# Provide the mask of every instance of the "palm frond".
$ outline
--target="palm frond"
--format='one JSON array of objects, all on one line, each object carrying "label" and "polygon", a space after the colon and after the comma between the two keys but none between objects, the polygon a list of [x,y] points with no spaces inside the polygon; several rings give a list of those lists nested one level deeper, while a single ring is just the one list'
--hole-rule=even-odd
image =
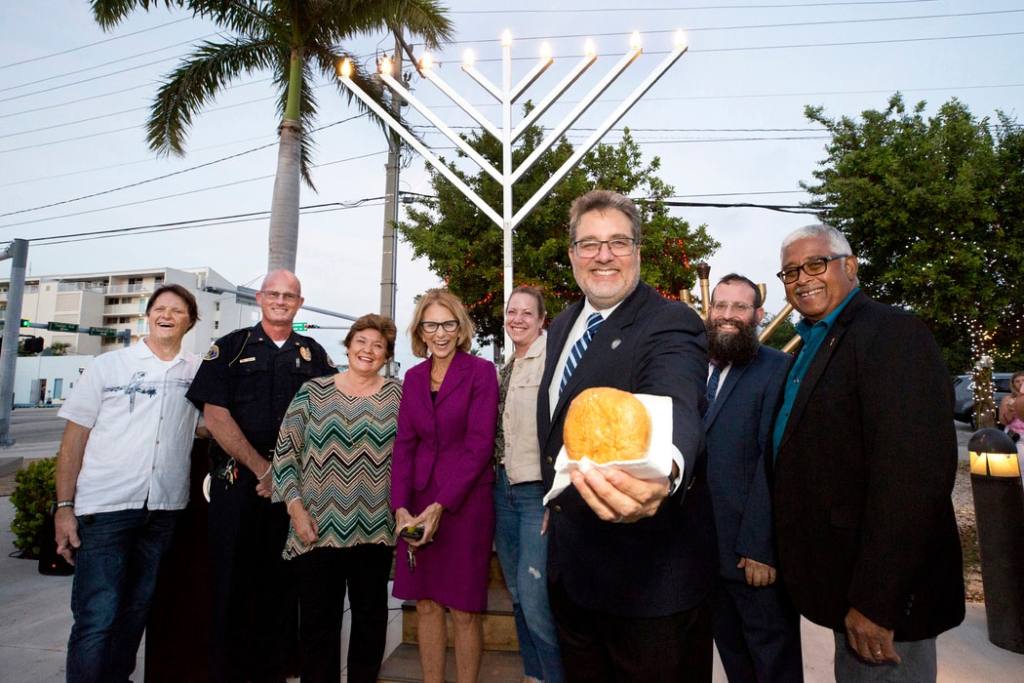
[{"label": "palm frond", "polygon": [[184,154],[184,141],[192,122],[192,117],[234,78],[241,74],[277,67],[278,54],[273,44],[266,41],[241,42],[237,40],[226,43],[204,42],[172,72],[158,90],[147,126],[147,139],[151,150],[163,154],[174,153],[180,155]]},{"label": "palm frond", "polygon": [[391,29],[399,27],[420,38],[431,48],[435,48],[442,42],[449,40],[453,31],[452,23],[445,14],[446,8],[434,0],[362,0],[349,3],[332,3],[321,15],[310,37],[320,44],[336,44],[364,33]]},{"label": "palm frond", "polygon": [[121,22],[128,14],[137,9],[149,10],[162,4],[169,9],[174,8],[183,8],[190,4],[187,0],[91,0],[90,4],[95,21],[105,30],[109,30]]}]

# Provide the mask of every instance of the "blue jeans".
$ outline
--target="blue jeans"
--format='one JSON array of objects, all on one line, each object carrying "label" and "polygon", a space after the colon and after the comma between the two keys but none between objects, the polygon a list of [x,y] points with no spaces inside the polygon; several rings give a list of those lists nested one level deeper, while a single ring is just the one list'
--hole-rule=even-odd
[{"label": "blue jeans", "polygon": [[119,683],[127,681],[133,670],[157,578],[160,560],[170,543],[179,511],[151,511],[140,509],[78,516],[78,530],[81,546],[76,553],[71,605],[74,620],[68,644],[67,681],[73,683],[97,681]]},{"label": "blue jeans", "polygon": [[495,545],[507,586],[512,596],[516,627],[525,674],[549,683],[562,683],[564,676],[554,622],[548,600],[546,571],[547,563],[547,537],[539,535],[544,513],[542,502],[544,491],[541,481],[510,485],[504,467],[498,467],[494,491],[494,504],[496,515]]}]

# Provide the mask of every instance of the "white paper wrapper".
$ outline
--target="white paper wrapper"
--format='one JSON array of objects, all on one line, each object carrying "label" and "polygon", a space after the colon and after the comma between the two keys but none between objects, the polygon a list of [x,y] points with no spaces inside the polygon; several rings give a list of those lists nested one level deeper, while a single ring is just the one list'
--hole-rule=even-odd
[{"label": "white paper wrapper", "polygon": [[637,460],[617,461],[601,464],[596,463],[585,457],[578,461],[570,460],[563,444],[554,464],[555,475],[551,489],[547,493],[543,501],[545,505],[562,493],[571,483],[570,473],[575,470],[586,472],[593,468],[599,470],[614,467],[640,479],[652,479],[670,476],[672,470],[674,445],[672,441],[673,426],[672,413],[672,402],[670,397],[641,394],[633,394],[646,408],[652,422],[651,441],[645,457]]}]

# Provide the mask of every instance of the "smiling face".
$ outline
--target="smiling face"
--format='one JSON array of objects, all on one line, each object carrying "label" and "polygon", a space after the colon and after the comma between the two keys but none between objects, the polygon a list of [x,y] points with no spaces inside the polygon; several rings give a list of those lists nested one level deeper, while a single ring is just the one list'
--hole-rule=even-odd
[{"label": "smiling face", "polygon": [[366,376],[378,374],[387,359],[387,340],[378,330],[370,328],[358,331],[353,336],[347,348],[347,353],[349,369],[356,374]]},{"label": "smiling face", "polygon": [[1024,375],[1020,376],[1016,376],[1012,381],[1013,394],[1018,395],[1024,393]]},{"label": "smiling face", "polygon": [[178,345],[191,326],[191,321],[187,304],[184,299],[172,292],[164,292],[157,297],[147,314],[147,319],[149,330],[148,335],[152,340]]},{"label": "smiling face", "polygon": [[543,321],[539,315],[537,301],[532,295],[521,292],[514,294],[510,297],[505,319],[505,328],[517,349],[529,347],[540,336]]},{"label": "smiling face", "polygon": [[[712,303],[710,319],[710,326],[723,334],[733,334],[739,331],[741,326],[754,326],[761,322],[764,314],[763,308],[755,308],[755,293],[750,286],[740,281],[718,283],[712,294]],[[744,311],[738,310],[745,307],[750,307]]]},{"label": "smiling face", "polygon": [[255,298],[260,307],[264,321],[272,325],[290,325],[304,300],[301,296],[301,288],[298,279],[290,273],[279,271],[273,273],[264,281],[262,289],[257,293]]},{"label": "smiling face", "polygon": [[[433,303],[426,307],[423,314],[418,332],[426,346],[430,356],[437,360],[444,360],[450,358],[454,353],[458,345],[459,330],[447,331],[442,324],[457,319],[454,313],[441,304]],[[423,329],[423,323],[437,323],[437,330],[429,334]]]},{"label": "smiling face", "polygon": [[[607,309],[619,303],[635,289],[639,280],[640,270],[640,246],[636,246],[629,256],[614,256],[607,244],[602,244],[597,255],[590,258],[578,256],[575,249],[570,245],[569,255],[576,281],[592,305],[599,310]],[[617,209],[591,210],[580,217],[575,236],[575,241],[592,240],[605,241],[619,238],[634,239],[632,225],[628,217]]]},{"label": "smiling face", "polygon": [[[838,307],[846,298],[856,285],[857,261],[855,257],[851,256],[828,262],[825,272],[817,275],[808,275],[804,270],[800,270],[798,278],[793,282],[785,285],[786,296],[800,314],[814,322],[821,320]],[[823,237],[808,237],[795,241],[786,247],[782,256],[782,269],[800,266],[811,259],[831,256],[835,255],[827,240]]]}]

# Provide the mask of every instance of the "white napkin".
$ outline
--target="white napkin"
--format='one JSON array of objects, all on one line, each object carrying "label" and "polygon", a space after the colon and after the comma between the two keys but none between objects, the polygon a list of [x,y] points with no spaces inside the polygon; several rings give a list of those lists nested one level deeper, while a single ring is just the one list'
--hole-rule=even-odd
[{"label": "white napkin", "polygon": [[616,461],[600,464],[585,457],[578,461],[570,459],[563,444],[555,462],[555,476],[551,488],[544,497],[543,504],[546,505],[571,485],[570,473],[577,469],[584,473],[592,469],[602,470],[610,467],[614,467],[640,479],[653,479],[671,476],[673,461],[673,453],[677,450],[672,441],[673,426],[672,409],[672,398],[645,394],[633,394],[644,405],[651,419],[652,425],[651,438],[648,450],[644,458],[635,460]]}]

